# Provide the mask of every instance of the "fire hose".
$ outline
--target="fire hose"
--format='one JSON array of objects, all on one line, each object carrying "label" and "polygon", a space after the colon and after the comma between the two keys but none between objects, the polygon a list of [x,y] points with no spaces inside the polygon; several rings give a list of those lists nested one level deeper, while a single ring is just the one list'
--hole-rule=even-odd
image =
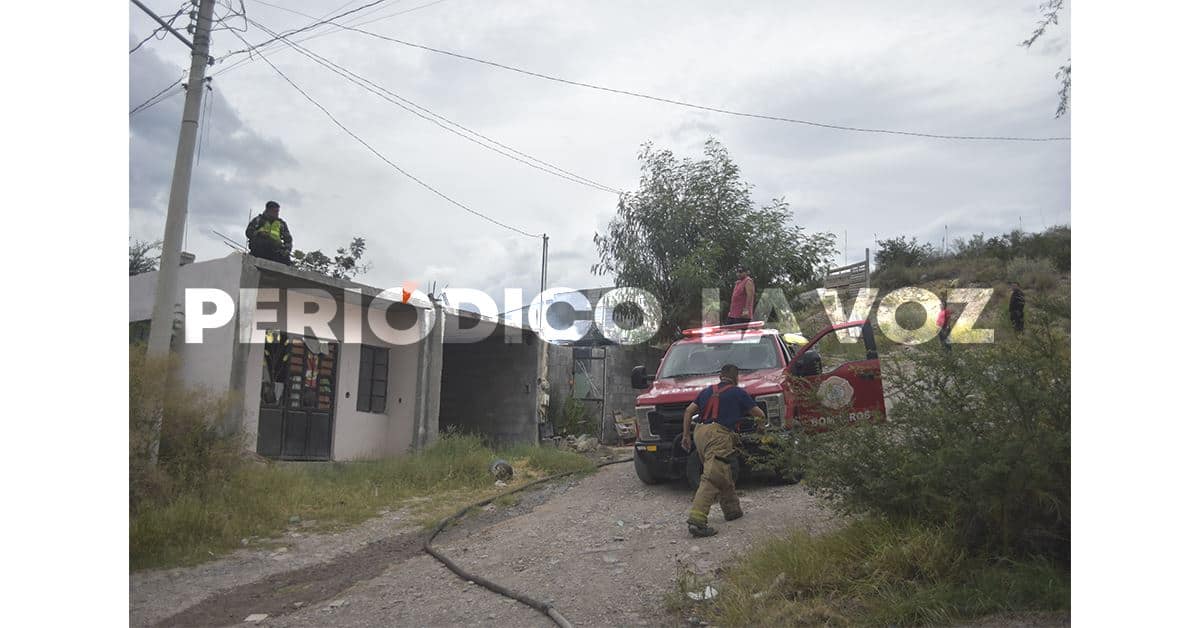
[{"label": "fire hose", "polygon": [[626,459],[604,462],[590,469],[560,473],[525,484],[463,508],[455,514],[441,521],[424,543],[423,549],[457,575],[464,580],[478,584],[505,597],[516,600],[546,615],[562,628],[572,628],[571,623],[556,609],[550,604],[530,597],[482,577],[466,571],[432,546],[432,542],[444,529],[451,522],[459,519],[475,508],[480,508],[502,497],[517,493],[547,482],[610,465],[633,461],[632,457]]}]

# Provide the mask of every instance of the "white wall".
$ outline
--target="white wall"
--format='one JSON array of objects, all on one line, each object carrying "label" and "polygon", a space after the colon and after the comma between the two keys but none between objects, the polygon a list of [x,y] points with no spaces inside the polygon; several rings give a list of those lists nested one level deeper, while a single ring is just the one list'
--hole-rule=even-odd
[{"label": "white wall", "polygon": [[[358,412],[357,407],[358,380],[361,343],[341,343],[339,347],[333,426],[332,459],[338,460],[372,459],[405,454],[411,442],[416,406],[417,343],[391,347],[389,353],[389,380],[386,413]],[[245,380],[246,397],[243,410],[243,428],[248,436],[250,449],[256,446],[258,430],[259,402],[258,392],[261,386],[263,353],[262,345],[255,345],[249,354]],[[360,305],[343,305],[344,315],[354,320],[365,320]],[[311,330],[289,329],[289,333],[300,333],[329,340],[334,339],[324,333]],[[320,308],[333,307],[334,299],[313,295]],[[401,333],[404,340],[418,337],[416,328]],[[271,323],[261,322],[263,317],[256,315],[253,320],[263,328],[273,327]],[[334,333],[340,333],[341,317],[334,321]],[[270,304],[262,302],[262,310],[270,309]]]},{"label": "white wall", "polygon": [[[202,343],[186,344],[180,339],[177,346],[180,357],[180,377],[187,385],[207,388],[217,394],[227,394],[230,388],[236,328],[231,324],[217,329],[205,330]],[[189,288],[211,288],[223,290],[236,301],[239,293],[242,270],[242,257],[235,252],[226,257],[187,265],[180,268],[179,274],[178,311],[182,312],[184,289]],[[129,322],[148,320],[152,315],[158,272],[151,272],[129,277]]]}]

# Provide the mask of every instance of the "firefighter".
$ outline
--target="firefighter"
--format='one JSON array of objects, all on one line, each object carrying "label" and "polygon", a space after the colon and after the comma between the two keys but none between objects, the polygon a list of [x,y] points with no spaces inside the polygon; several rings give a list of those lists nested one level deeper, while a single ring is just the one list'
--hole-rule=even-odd
[{"label": "firefighter", "polygon": [[1017,281],[1010,281],[1011,295],[1009,305],[1009,314],[1011,323],[1014,329],[1018,333],[1023,332],[1024,326],[1024,318],[1025,296]]},{"label": "firefighter", "polygon": [[735,430],[737,422],[748,414],[758,419],[765,419],[765,415],[746,391],[738,386],[739,371],[737,365],[727,364],[721,368],[719,383],[704,389],[684,412],[682,445],[685,450],[692,449],[691,418],[701,407],[700,424],[695,431],[695,444],[703,464],[703,473],[687,518],[687,526],[690,534],[697,537],[708,537],[717,533],[708,523],[708,513],[714,501],[719,501],[725,521],[732,521],[744,515],[736,495],[731,464],[736,453]]},{"label": "firefighter", "polygon": [[264,212],[252,219],[247,228],[245,234],[248,240],[251,255],[279,262],[291,266],[292,237],[285,222],[279,216],[280,205],[274,201],[267,201]]}]

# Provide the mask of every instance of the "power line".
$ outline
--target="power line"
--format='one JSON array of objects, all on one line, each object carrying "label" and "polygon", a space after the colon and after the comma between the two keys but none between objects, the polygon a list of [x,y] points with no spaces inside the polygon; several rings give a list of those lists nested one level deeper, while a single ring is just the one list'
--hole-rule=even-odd
[{"label": "power line", "polygon": [[[162,26],[158,26],[150,34],[131,49],[129,50],[129,54],[132,54],[142,47],[146,43],[158,35],[160,31],[163,31],[163,38],[167,35]],[[189,5],[187,2],[180,7],[180,9],[165,23],[169,26],[173,25],[174,21],[179,18]]]},{"label": "power line", "polygon": [[248,47],[244,49],[230,52],[222,56],[219,61],[234,55],[252,52],[263,46],[287,37],[301,33],[341,18],[392,0],[373,0],[372,2],[339,14],[333,17],[317,21],[304,27],[287,32],[255,45],[251,45],[244,38],[240,38]]},{"label": "power line", "polygon": [[[599,190],[619,195],[621,191],[566,170],[553,164],[541,160],[459,124],[413,102],[326,58],[291,41],[286,37],[281,37],[282,41],[310,59],[360,87],[411,113],[484,148],[523,164],[563,179]],[[274,34],[271,30],[251,18],[250,23],[269,34]],[[488,145],[455,129],[456,128],[489,142],[495,146]],[[391,100],[384,93],[400,101]]]},{"label": "power line", "polygon": [[[533,234],[496,220],[469,207],[450,197],[406,171],[381,153],[339,121],[332,113],[312,97],[293,81],[268,59],[262,59],[282,78],[308,101],[323,112],[333,123],[394,169],[423,187],[452,204],[466,211],[501,227],[532,238],[542,238],[540,234]],[[240,39],[245,40],[238,32],[232,31]]]},{"label": "power line", "polygon": [[[948,140],[1032,142],[1069,141],[1071,137],[1028,137],[1006,136],[962,135],[941,134],[840,125],[788,117],[744,112],[699,104],[567,79],[450,51],[411,42],[335,22],[336,19],[379,3],[375,2],[334,17],[321,20],[288,34],[294,34],[325,24],[406,46],[478,63],[550,81],[690,108],[733,116],[797,124],[842,131],[863,133],[886,134]],[[248,48],[221,56],[222,60],[236,54],[251,52],[264,45],[276,41],[279,37]]]},{"label": "power line", "polygon": [[168,90],[181,84],[181,79],[176,79],[160,91],[129,111],[129,115],[134,115],[151,107],[165,100],[169,99],[170,96],[160,99]]},{"label": "power line", "polygon": [[[248,56],[241,59],[229,66],[218,71],[215,75],[220,75],[240,67],[253,60],[253,52],[257,52],[261,56],[274,52],[282,48],[281,41],[268,42],[250,47],[255,49]],[[320,18],[314,18],[307,14],[282,6],[258,0],[252,0],[261,4],[301,16],[316,21],[309,26],[323,26],[329,24],[329,16],[347,6],[352,4],[353,0],[345,3]],[[447,0],[438,0],[376,18],[350,23],[356,26],[372,23],[432,6]],[[296,43],[305,42],[338,32],[338,29],[331,28],[322,32],[313,33],[301,39],[292,39]],[[382,4],[355,17],[359,18],[364,17],[386,6]],[[218,60],[222,60],[237,52],[231,52]]]},{"label": "power line", "polygon": [[696,104],[683,101],[561,78],[551,75],[522,69],[500,63],[410,42],[353,27],[333,24],[342,28],[380,39],[423,50],[491,66],[534,77],[575,86],[702,110],[735,116],[799,124],[836,130],[865,133],[888,134],[950,140],[1046,142],[1047,141],[1069,141],[1071,137],[1032,137],[953,135],[847,126],[779,116],[741,112],[733,110]]}]

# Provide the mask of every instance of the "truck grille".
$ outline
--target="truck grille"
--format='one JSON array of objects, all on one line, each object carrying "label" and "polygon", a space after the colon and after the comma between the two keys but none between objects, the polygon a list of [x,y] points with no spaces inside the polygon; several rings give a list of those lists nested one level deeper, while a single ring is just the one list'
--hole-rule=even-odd
[{"label": "truck grille", "polygon": [[659,404],[649,414],[650,425],[652,432],[664,440],[672,440],[682,432],[683,413],[689,403],[677,403],[675,404]]}]

